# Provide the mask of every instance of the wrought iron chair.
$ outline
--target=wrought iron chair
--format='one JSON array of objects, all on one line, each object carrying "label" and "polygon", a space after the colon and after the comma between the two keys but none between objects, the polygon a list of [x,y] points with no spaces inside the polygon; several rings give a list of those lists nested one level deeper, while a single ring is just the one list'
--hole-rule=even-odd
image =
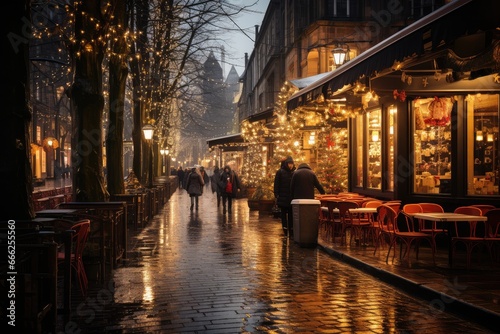
[{"label": "wrought iron chair", "polygon": [[[90,219],[82,219],[75,223],[69,230],[75,231],[72,236],[72,245],[70,255],[70,259],[71,267],[74,271],[78,280],[80,290],[83,296],[86,296],[87,292],[88,284],[88,279],[86,274],[84,265],[82,257],[83,253],[88,237],[90,229]],[[64,249],[58,252],[58,264],[63,264],[66,260],[66,253]]]},{"label": "wrought iron chair", "polygon": [[[466,255],[466,267],[470,269],[472,253],[475,249],[488,246],[485,237],[478,237],[476,234],[477,221],[473,220],[468,221],[455,221],[453,235],[451,239],[452,254],[451,263],[453,266],[453,259],[456,257],[457,245],[462,243],[465,247]],[[477,216],[481,216],[482,212],[480,208],[469,206],[462,206],[455,209],[454,212],[457,213]]]}]

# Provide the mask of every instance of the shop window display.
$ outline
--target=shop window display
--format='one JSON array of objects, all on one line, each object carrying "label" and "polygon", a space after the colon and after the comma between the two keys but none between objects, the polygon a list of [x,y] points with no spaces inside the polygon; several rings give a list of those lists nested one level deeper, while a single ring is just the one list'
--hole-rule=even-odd
[{"label": "shop window display", "polygon": [[387,190],[394,191],[394,163],[395,141],[395,129],[397,110],[396,106],[390,106],[388,109],[388,128],[385,129],[387,134],[386,139],[386,145],[388,153],[387,158],[387,172],[386,174]]},{"label": "shop window display", "polygon": [[363,159],[364,150],[363,139],[363,116],[362,115],[355,117],[355,124],[354,128],[355,136],[354,141],[356,149],[356,167],[354,170],[356,174],[355,177],[356,183],[355,185],[359,187],[363,187],[363,172],[364,168]]},{"label": "shop window display", "polygon": [[468,161],[467,182],[469,195],[499,195],[499,177],[500,169],[499,146],[499,95],[478,94],[468,96],[466,100],[467,102],[467,130],[469,139],[467,143]]},{"label": "shop window display", "polygon": [[382,143],[381,122],[382,122],[381,115],[381,110],[377,109],[368,113],[367,116],[368,125],[367,130],[368,145],[367,158],[368,163],[367,180],[367,188],[382,189],[382,156],[381,152],[382,148],[381,141]]},{"label": "shop window display", "polygon": [[414,131],[414,192],[419,193],[450,193],[452,177],[451,172],[451,111],[454,103],[454,99],[449,97],[436,97],[432,98],[418,99],[413,101]]}]

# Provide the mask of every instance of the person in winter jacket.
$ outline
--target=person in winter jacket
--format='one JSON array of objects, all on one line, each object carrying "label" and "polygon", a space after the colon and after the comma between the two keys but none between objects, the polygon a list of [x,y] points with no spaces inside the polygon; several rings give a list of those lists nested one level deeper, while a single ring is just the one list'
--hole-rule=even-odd
[{"label": "person in winter jacket", "polygon": [[291,202],[291,190],[290,186],[293,173],[295,169],[293,158],[289,156],[282,161],[280,169],[276,172],[274,180],[274,195],[276,199],[276,203],[281,211],[281,219],[283,231],[285,235],[289,234],[293,234],[293,216]]},{"label": "person in winter jacket", "polygon": [[219,186],[218,185],[220,181],[221,173],[222,172],[217,165],[216,167],[215,165],[210,181],[211,185],[212,193],[215,193],[217,198],[217,205],[218,209],[220,207],[221,199],[222,199],[221,194],[221,190]]},{"label": "person in winter jacket", "polygon": [[[220,183],[222,198],[223,210],[223,214],[226,214],[226,202],[227,204],[227,208],[229,215],[232,211],[232,204],[233,198],[235,198],[237,194],[238,190],[241,190],[241,183],[237,174],[233,171],[231,169],[229,165],[226,165],[220,177]],[[229,193],[227,187],[227,183],[231,183],[231,190]]]},{"label": "person in winter jacket", "polygon": [[[201,166],[200,165],[199,170],[204,182],[204,185],[208,188],[210,181],[210,179],[208,175],[203,166]],[[202,187],[202,191],[203,193],[203,189]]]},{"label": "person in winter jacket", "polygon": [[191,172],[187,178],[186,189],[189,194],[191,198],[191,204],[190,208],[192,211],[195,204],[198,211],[198,201],[199,197],[202,193],[204,182],[202,177],[198,168],[192,168]]},{"label": "person in winter jacket", "polygon": [[316,175],[307,163],[301,163],[293,174],[291,181],[291,199],[314,199],[315,194],[314,193],[315,187],[321,194],[325,194],[325,190],[320,183]]}]

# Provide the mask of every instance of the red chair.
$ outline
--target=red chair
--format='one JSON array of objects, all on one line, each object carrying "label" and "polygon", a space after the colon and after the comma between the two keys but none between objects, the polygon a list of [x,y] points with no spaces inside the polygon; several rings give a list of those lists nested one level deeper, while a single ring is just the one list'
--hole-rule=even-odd
[{"label": "red chair", "polygon": [[339,215],[338,205],[341,201],[336,201],[331,199],[326,202],[328,210],[328,218],[326,222],[326,234],[327,238],[331,237],[332,242],[335,243],[335,237],[341,235],[342,226],[341,225],[342,222]]},{"label": "red chair", "polygon": [[[394,247],[394,252],[393,259],[395,255],[395,249],[399,240],[400,244],[400,257],[401,261],[405,256],[409,267],[411,265],[410,257],[412,246],[415,250],[416,258],[418,261],[419,247],[421,242],[424,241],[428,242],[431,248],[433,263],[435,263],[434,254],[435,256],[435,247],[430,235],[422,232],[414,231],[413,227],[407,221],[405,230],[401,230],[398,225],[397,216],[396,211],[389,206],[384,204],[378,208],[380,213],[384,214],[385,220],[389,222],[386,224],[387,234],[391,236],[390,240],[388,254],[387,252],[386,262],[388,262],[388,258],[391,251]],[[404,251],[402,250],[404,245]]]},{"label": "red chair", "polygon": [[[448,234],[448,230],[444,223],[438,223],[434,221],[420,220],[419,223],[419,232],[427,233],[431,235],[434,243],[436,246],[436,242],[435,240],[438,235],[444,234]],[[441,205],[434,203],[418,203],[422,209],[421,213],[442,213],[445,211]]]},{"label": "red chair", "polygon": [[389,245],[389,250],[386,257],[386,262],[388,262],[389,253],[393,245],[393,240],[395,235],[394,230],[394,225],[397,225],[397,215],[395,211],[389,206],[383,204],[377,207],[377,222],[378,228],[376,238],[377,240],[375,244],[374,255],[375,255],[379,247],[382,247],[384,241]]},{"label": "red chair", "polygon": [[345,245],[346,243],[346,237],[347,229],[350,229],[352,224],[352,218],[349,214],[348,210],[352,208],[359,208],[359,207],[358,203],[350,201],[340,201],[337,206],[338,210],[338,214],[340,218],[340,245]]},{"label": "red chair", "polygon": [[[86,296],[88,285],[88,281],[83,262],[82,257],[84,248],[86,244],[88,237],[90,229],[90,219],[84,219],[77,222],[71,226],[70,230],[74,231],[72,238],[72,246],[70,258],[71,267],[75,272],[78,279],[80,290],[83,296]],[[58,264],[62,264],[66,261],[66,257],[65,250],[58,251]]]},{"label": "red chair", "polygon": [[[452,255],[450,263],[453,264],[453,260],[456,256],[457,245],[461,243],[465,246],[466,254],[466,267],[470,268],[472,253],[476,248],[487,247],[488,245],[484,237],[480,237],[476,236],[477,221],[472,220],[468,221],[454,221],[454,234],[451,239]],[[454,212],[457,213],[476,216],[481,216],[482,212],[480,208],[469,206],[463,206],[455,209]]]},{"label": "red chair", "polygon": [[399,200],[392,200],[390,201],[384,202],[384,204],[389,206],[397,213],[395,214],[399,214],[399,213],[401,209],[401,201]]},{"label": "red chair", "polygon": [[423,211],[422,207],[419,204],[415,203],[411,203],[409,204],[405,204],[403,207],[401,213],[404,215],[406,222],[414,226],[414,222],[413,215],[417,213],[422,213]]},{"label": "red chair", "polygon": [[481,209],[483,217],[489,210],[496,209],[496,207],[492,205],[482,204],[478,204],[474,205],[469,205]]},{"label": "red chair", "polygon": [[496,261],[500,261],[500,208],[496,208],[486,211],[485,215],[488,219],[486,223],[486,235],[485,237],[490,254],[490,257]]},{"label": "red chair", "polygon": [[[373,245],[375,245],[377,241],[377,237],[379,228],[379,223],[377,218],[377,214],[369,214],[368,217],[371,223],[371,224],[368,228],[368,235],[372,240]],[[381,204],[382,206],[383,202],[379,200],[373,200],[371,201],[363,202],[362,207],[369,208],[378,208]]]}]

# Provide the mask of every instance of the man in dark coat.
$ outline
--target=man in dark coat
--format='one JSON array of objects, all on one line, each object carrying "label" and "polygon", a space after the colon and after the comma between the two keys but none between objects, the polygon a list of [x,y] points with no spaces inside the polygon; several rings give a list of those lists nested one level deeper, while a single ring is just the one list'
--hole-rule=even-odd
[{"label": "man in dark coat", "polygon": [[182,167],[178,167],[177,173],[179,185],[179,188],[184,188],[183,184],[184,180],[185,173]]},{"label": "man in dark coat", "polygon": [[[226,214],[226,202],[227,204],[227,210],[230,215],[232,211],[232,204],[233,198],[237,197],[238,190],[241,190],[241,183],[238,176],[236,172],[232,171],[229,165],[226,165],[223,170],[220,177],[222,199],[223,209],[223,214]],[[230,193],[226,192],[227,183],[232,182],[232,189]]]},{"label": "man in dark coat", "polygon": [[307,163],[301,163],[293,174],[291,181],[291,199],[314,199],[314,189],[316,188],[321,194],[325,194],[325,190],[320,183],[316,175]]},{"label": "man in dark coat", "polygon": [[221,171],[218,166],[215,166],[210,180],[212,192],[216,194],[217,201],[217,205],[218,209],[220,207],[221,199],[221,195],[222,189],[220,189],[219,185],[220,181]]},{"label": "man in dark coat", "polygon": [[290,185],[293,172],[295,170],[293,158],[289,156],[281,162],[281,168],[276,172],[274,180],[274,195],[276,199],[276,203],[281,211],[281,219],[283,231],[286,236],[288,233],[293,234],[293,216],[291,204],[291,194]]}]

